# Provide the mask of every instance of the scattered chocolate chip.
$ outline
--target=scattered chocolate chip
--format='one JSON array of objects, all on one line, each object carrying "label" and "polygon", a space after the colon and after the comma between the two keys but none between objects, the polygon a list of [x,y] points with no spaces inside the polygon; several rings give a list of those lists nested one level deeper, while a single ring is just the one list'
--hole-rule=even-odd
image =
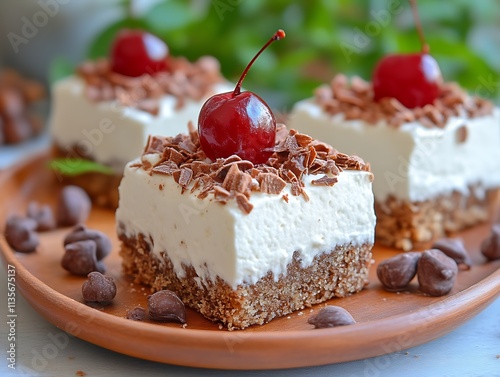
[{"label": "scattered chocolate chip", "polygon": [[433,296],[441,296],[450,292],[455,282],[458,272],[458,268],[456,262],[441,251],[437,249],[431,249],[423,252],[418,262],[418,268],[417,273],[420,289],[424,293]]},{"label": "scattered chocolate chip", "polygon": [[87,275],[88,279],[82,284],[82,295],[84,300],[90,302],[108,303],[112,301],[116,295],[116,286],[112,278],[104,275],[99,272],[91,272]]},{"label": "scattered chocolate chip", "polygon": [[112,248],[111,240],[106,234],[102,232],[97,230],[89,229],[83,224],[79,224],[69,233],[68,233],[64,239],[64,244],[65,246],[74,242],[85,240],[91,240],[95,242],[96,246],[96,257],[98,261],[99,261],[106,257],[111,252]]},{"label": "scattered chocolate chip", "polygon": [[399,291],[404,290],[415,276],[417,272],[417,267],[418,261],[421,255],[419,252],[405,252],[380,262],[377,268],[377,275],[384,288],[389,291]]},{"label": "scattered chocolate chip", "polygon": [[163,290],[155,293],[148,297],[148,305],[149,315],[152,320],[165,322],[169,322],[173,321],[182,323],[186,323],[185,316],[186,316],[185,307],[183,303],[175,293],[169,290]]},{"label": "scattered chocolate chip", "polygon": [[53,212],[51,207],[47,205],[42,205],[34,201],[29,203],[27,210],[27,217],[32,219],[36,221],[37,225],[36,230],[41,232],[55,229],[57,225],[55,219]]},{"label": "scattered chocolate chip", "polygon": [[91,200],[85,191],[79,187],[70,185],[63,188],[60,194],[57,206],[57,221],[59,226],[72,226],[86,221],[91,209]]},{"label": "scattered chocolate chip", "polygon": [[490,235],[482,242],[481,247],[481,253],[489,260],[495,260],[500,259],[500,224],[496,224],[492,226]]},{"label": "scattered chocolate chip", "polygon": [[62,267],[71,273],[77,275],[83,275],[85,276],[92,272],[96,271],[101,273],[105,271],[104,265],[100,262],[97,261],[96,254],[96,245],[94,241],[88,240],[78,241],[65,246],[65,253],[61,262]]},{"label": "scattered chocolate chip", "polygon": [[343,308],[336,306],[327,306],[322,308],[318,313],[308,318],[308,323],[312,325],[316,328],[328,328],[340,326],[350,325],[356,323],[356,322],[352,316],[348,311]]},{"label": "scattered chocolate chip", "polygon": [[443,238],[435,241],[431,248],[440,250],[449,257],[453,259],[456,263],[460,265],[464,265],[468,269],[470,269],[472,262],[468,254],[461,239],[453,238]]},{"label": "scattered chocolate chip", "polygon": [[16,215],[12,216],[9,216],[6,222],[4,233],[6,241],[13,250],[23,253],[30,253],[36,250],[39,244],[38,234],[35,231],[37,224],[33,219],[21,217]]},{"label": "scattered chocolate chip", "polygon": [[127,312],[127,314],[126,318],[132,320],[136,321],[140,321],[144,320],[146,315],[146,311],[144,308],[140,307],[135,307]]}]

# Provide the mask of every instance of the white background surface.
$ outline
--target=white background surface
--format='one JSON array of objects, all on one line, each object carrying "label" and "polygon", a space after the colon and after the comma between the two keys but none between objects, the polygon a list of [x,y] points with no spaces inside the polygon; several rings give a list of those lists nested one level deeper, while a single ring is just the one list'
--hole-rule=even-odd
[{"label": "white background surface", "polygon": [[[440,376],[495,377],[500,376],[500,299],[496,300],[484,311],[449,334],[432,342],[400,352],[369,359],[346,363],[301,369],[268,371],[233,371],[207,370],[162,364],[133,358],[104,349],[76,338],[68,336],[36,313],[17,291],[16,310],[18,314],[16,326],[16,370],[9,369],[6,358],[7,350],[7,281],[6,268],[2,265],[0,272],[0,304],[2,316],[0,331],[0,376],[64,377],[78,376],[79,371],[85,372],[85,376],[116,376],[123,377],[150,376],[154,377],[167,376],[215,376],[219,377],[240,376],[252,377],[257,376],[275,377],[320,376],[371,377],[399,376]],[[129,339],[133,343],[133,333]]]}]

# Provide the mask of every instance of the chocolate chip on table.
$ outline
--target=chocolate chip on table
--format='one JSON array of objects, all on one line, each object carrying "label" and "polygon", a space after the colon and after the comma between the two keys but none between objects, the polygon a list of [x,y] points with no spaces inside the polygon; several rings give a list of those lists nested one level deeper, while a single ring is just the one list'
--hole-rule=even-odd
[{"label": "chocolate chip on table", "polygon": [[82,295],[84,300],[88,302],[109,303],[115,298],[116,294],[116,286],[114,280],[110,277],[104,275],[99,272],[92,272],[88,274],[88,280],[85,281],[82,286]]},{"label": "chocolate chip on table", "polygon": [[106,257],[112,251],[112,246],[110,238],[104,233],[100,231],[87,228],[84,224],[79,224],[69,233],[68,233],[64,239],[64,244],[65,246],[71,243],[84,240],[91,240],[95,242],[96,246],[96,257],[98,261]]},{"label": "chocolate chip on table", "polygon": [[490,235],[482,242],[481,247],[481,253],[489,260],[496,260],[500,259],[500,224],[494,224],[491,229]]},{"label": "chocolate chip on table", "polygon": [[105,271],[104,265],[96,259],[96,245],[94,241],[90,240],[85,240],[83,241],[78,241],[65,246],[65,253],[61,262],[62,267],[71,273],[77,275],[81,275],[85,276],[92,272],[96,271],[101,273]]},{"label": "chocolate chip on table", "polygon": [[70,185],[64,187],[60,193],[57,205],[57,221],[59,226],[72,226],[86,221],[89,215],[91,208],[91,201],[87,193],[80,187]]},{"label": "chocolate chip on table", "polygon": [[33,201],[29,203],[27,210],[27,217],[32,219],[36,221],[37,225],[36,230],[41,232],[50,230],[55,229],[57,225],[55,219],[53,212],[50,206],[46,205],[42,205],[37,202]]},{"label": "chocolate chip on table", "polygon": [[308,318],[308,323],[312,325],[316,328],[328,328],[340,326],[350,325],[356,323],[356,322],[352,316],[348,311],[343,308],[336,306],[327,306],[322,308],[318,313]]},{"label": "chocolate chip on table", "polygon": [[417,274],[420,288],[420,291],[431,296],[441,296],[450,292],[456,280],[458,272],[458,267],[456,262],[441,251],[437,249],[431,249],[423,252],[418,262]]},{"label": "chocolate chip on table", "polygon": [[186,313],[184,304],[176,294],[169,290],[163,290],[155,293],[148,297],[148,304],[149,316],[152,320],[164,322],[179,322],[183,324],[186,323]]},{"label": "chocolate chip on table", "polygon": [[377,274],[378,278],[386,290],[391,291],[400,291],[405,290],[410,282],[415,276],[417,272],[417,267],[418,261],[421,255],[419,252],[405,252],[380,262],[377,268]]},{"label": "chocolate chip on table", "polygon": [[140,307],[135,307],[127,312],[127,314],[126,318],[132,320],[136,321],[140,321],[144,320],[146,315],[146,311],[144,308]]},{"label": "chocolate chip on table", "polygon": [[472,263],[469,254],[465,248],[462,240],[455,238],[443,238],[434,242],[431,248],[434,249],[439,249],[449,257],[455,260],[456,263],[464,266],[468,269],[470,269]]},{"label": "chocolate chip on table", "polygon": [[12,216],[9,216],[6,222],[4,233],[6,241],[13,250],[23,253],[30,253],[36,250],[39,244],[39,239],[37,234],[35,231],[37,224],[35,220],[15,215]]}]

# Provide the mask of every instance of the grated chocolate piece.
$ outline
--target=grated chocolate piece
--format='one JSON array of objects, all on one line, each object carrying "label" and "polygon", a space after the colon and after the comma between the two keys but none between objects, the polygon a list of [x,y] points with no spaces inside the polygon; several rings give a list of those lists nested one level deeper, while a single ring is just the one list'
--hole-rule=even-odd
[{"label": "grated chocolate piece", "polygon": [[259,173],[256,178],[260,185],[260,191],[264,193],[273,194],[277,194],[281,193],[286,186],[286,182],[276,174],[268,173]]},{"label": "grated chocolate piece", "polygon": [[429,104],[421,108],[408,109],[395,98],[384,98],[379,101],[374,101],[372,85],[357,77],[353,77],[350,82],[345,75],[335,75],[329,86],[325,85],[318,87],[314,93],[315,100],[329,115],[344,114],[345,119],[362,119],[371,124],[375,124],[379,121],[385,119],[389,125],[396,128],[407,122],[418,121],[428,128],[443,127],[450,117],[465,114],[472,118],[491,114],[493,110],[493,105],[490,101],[477,97],[469,97],[466,92],[455,83],[445,83],[441,84],[439,96],[433,104]]},{"label": "grated chocolate piece", "polygon": [[113,72],[107,59],[83,62],[76,70],[76,74],[80,76],[86,83],[85,94],[88,99],[95,102],[117,100],[120,106],[136,107],[157,117],[159,111],[159,99],[165,95],[172,95],[176,97],[175,109],[181,109],[189,98],[198,102],[204,97],[208,97],[212,92],[213,85],[223,81],[218,62],[214,58],[203,57],[192,63],[183,57],[176,58],[169,55],[168,59],[169,71],[152,74],[145,74],[139,77],[130,77]]},{"label": "grated chocolate piece", "polygon": [[324,186],[333,186],[336,182],[337,184],[338,178],[336,177],[330,177],[326,175],[324,175],[324,176],[316,180],[312,180],[311,183],[315,185]]},{"label": "grated chocolate piece", "polygon": [[220,203],[225,203],[229,200],[237,200],[238,207],[244,212],[249,214],[253,207],[248,200],[252,192],[261,192],[271,194],[280,194],[289,183],[291,194],[309,200],[302,178],[306,174],[318,175],[318,179],[314,180],[314,184],[332,186],[338,181],[337,176],[344,170],[370,171],[370,167],[361,158],[340,153],[330,146],[294,130],[286,130],[283,124],[278,125],[275,151],[266,164],[256,165],[235,155],[213,161],[208,160],[201,149],[197,132],[191,123],[188,135],[180,134],[174,137],[150,137],[143,155],[155,154],[159,155],[158,163],[151,167],[151,158],[143,158],[141,164],[143,169],[151,174],[171,175],[182,186],[182,190],[189,189],[191,193],[197,192],[197,197],[203,199],[211,195]]}]

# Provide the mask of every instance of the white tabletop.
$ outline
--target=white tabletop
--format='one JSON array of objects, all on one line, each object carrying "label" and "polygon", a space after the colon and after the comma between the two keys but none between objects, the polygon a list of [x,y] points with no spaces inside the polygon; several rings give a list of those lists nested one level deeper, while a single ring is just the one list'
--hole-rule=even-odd
[{"label": "white tabletop", "polygon": [[449,334],[432,342],[400,352],[359,361],[316,367],[287,370],[265,371],[233,371],[207,370],[156,363],[119,354],[69,336],[42,318],[17,291],[16,304],[16,366],[15,370],[8,368],[9,361],[4,356],[8,354],[7,295],[7,278],[6,269],[3,265],[0,271],[0,301],[4,318],[0,327],[1,351],[0,364],[0,376],[60,377],[77,376],[117,376],[121,377],[152,376],[215,376],[219,377],[230,376],[288,376],[344,376],[348,377],[409,376],[446,376],[489,377],[500,376],[500,298],[495,301],[481,313]]}]

